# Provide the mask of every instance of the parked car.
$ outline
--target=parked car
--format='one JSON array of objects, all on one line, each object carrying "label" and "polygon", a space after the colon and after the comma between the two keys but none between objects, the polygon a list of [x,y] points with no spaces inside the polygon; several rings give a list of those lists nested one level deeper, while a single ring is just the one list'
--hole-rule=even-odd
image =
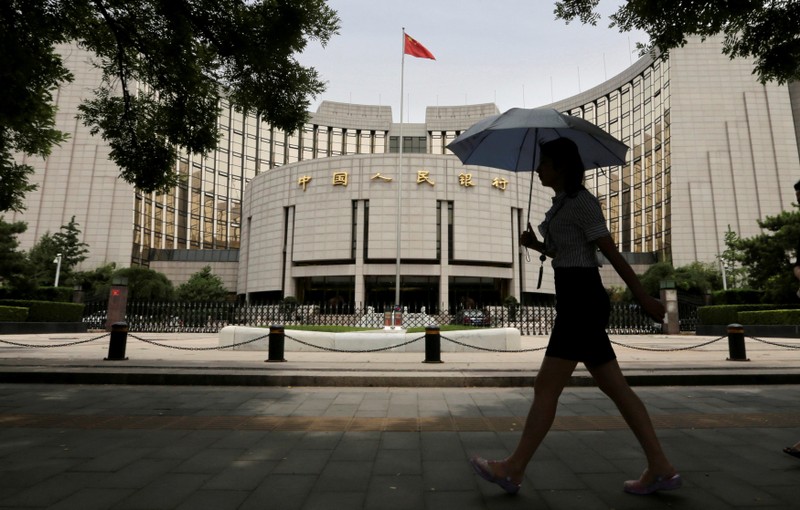
[{"label": "parked car", "polygon": [[465,309],[457,311],[451,322],[453,324],[459,324],[469,326],[478,326],[485,327],[491,325],[491,318],[488,313],[481,309]]}]

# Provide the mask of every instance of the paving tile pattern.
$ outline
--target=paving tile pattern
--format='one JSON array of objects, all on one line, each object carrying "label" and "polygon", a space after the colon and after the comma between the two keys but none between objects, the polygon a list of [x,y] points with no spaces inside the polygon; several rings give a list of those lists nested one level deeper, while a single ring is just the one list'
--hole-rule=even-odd
[{"label": "paving tile pattern", "polygon": [[636,389],[650,410],[666,450],[686,481],[682,490],[648,497],[630,496],[621,491],[622,480],[637,477],[645,465],[643,455],[611,402],[596,388],[566,388],[555,425],[530,465],[520,493],[512,498],[475,476],[465,461],[471,453],[500,458],[514,448],[532,394],[529,388],[296,388],[36,385],[0,385],[0,509],[215,509],[337,509],[488,509],[511,508],[562,509],[800,509],[797,490],[800,479],[800,461],[781,453],[781,448],[800,439],[800,387],[792,385],[701,387],[649,387]]}]

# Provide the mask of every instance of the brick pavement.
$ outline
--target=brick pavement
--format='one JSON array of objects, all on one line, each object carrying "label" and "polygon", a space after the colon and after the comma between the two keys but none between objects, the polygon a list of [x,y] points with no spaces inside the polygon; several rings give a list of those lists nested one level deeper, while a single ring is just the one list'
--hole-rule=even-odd
[{"label": "brick pavement", "polygon": [[561,399],[558,420],[528,470],[522,491],[513,498],[475,477],[465,460],[471,455],[504,456],[513,446],[531,397],[529,388],[320,388],[68,385],[4,384],[0,386],[0,508],[105,509],[381,509],[482,509],[505,508],[577,509],[778,509],[797,508],[796,491],[800,462],[780,452],[782,447],[800,438],[800,410],[797,405],[798,385],[649,387],[636,389],[651,411],[664,446],[686,481],[682,490],[649,497],[630,496],[621,492],[621,481],[638,476],[644,464],[643,456],[610,402],[596,388],[568,387]]},{"label": "brick pavement", "polygon": [[[443,364],[425,364],[418,353],[372,353],[286,352],[287,363],[265,363],[266,353],[216,351],[214,335],[166,335],[153,333],[141,336],[191,350],[168,349],[129,338],[126,361],[105,361],[107,338],[59,349],[44,346],[86,340],[93,335],[2,335],[0,340],[27,344],[29,348],[0,342],[0,509],[254,509],[459,509],[531,508],[546,509],[798,509],[797,490],[800,462],[779,451],[800,438],[800,352],[797,339],[747,340],[749,362],[727,362],[727,343],[711,338],[661,335],[613,337],[623,370],[649,408],[666,449],[686,481],[682,490],[651,497],[630,496],[621,491],[622,480],[637,477],[644,465],[643,455],[610,402],[593,386],[581,368],[562,397],[555,425],[531,464],[520,495],[510,498],[474,475],[465,460],[474,453],[496,458],[507,454],[517,441],[542,352],[506,353],[442,353]],[[523,348],[538,349],[547,339],[523,336]],[[93,384],[57,384],[69,381]]]}]

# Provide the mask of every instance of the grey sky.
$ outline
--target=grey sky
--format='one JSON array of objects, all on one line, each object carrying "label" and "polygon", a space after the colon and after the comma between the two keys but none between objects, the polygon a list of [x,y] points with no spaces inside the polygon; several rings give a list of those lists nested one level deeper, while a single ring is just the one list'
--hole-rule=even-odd
[{"label": "grey sky", "polygon": [[339,13],[342,28],[325,49],[315,42],[299,58],[302,64],[314,66],[328,84],[328,89],[311,103],[314,111],[322,100],[391,106],[395,122],[399,120],[402,44],[402,28],[435,55],[436,61],[406,56],[404,106],[407,122],[424,122],[425,106],[445,106],[495,102],[501,111],[517,106],[536,107],[568,97],[594,86],[619,73],[637,59],[636,42],[646,42],[644,33],[622,33],[608,27],[607,14],[612,13],[621,2],[614,0],[601,2],[603,19],[594,27],[574,22],[568,25],[554,16],[554,0],[407,0],[390,2],[381,0],[328,0],[328,4]]}]

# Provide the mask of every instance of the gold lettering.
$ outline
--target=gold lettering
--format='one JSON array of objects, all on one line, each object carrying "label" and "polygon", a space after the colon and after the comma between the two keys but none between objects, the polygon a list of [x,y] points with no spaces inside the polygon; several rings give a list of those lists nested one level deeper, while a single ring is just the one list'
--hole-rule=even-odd
[{"label": "gold lettering", "polygon": [[298,180],[298,185],[301,186],[304,192],[306,191],[307,185],[312,179],[312,177],[305,175],[301,176]]},{"label": "gold lettering", "polygon": [[499,178],[495,177],[492,181],[492,186],[503,191],[507,190],[508,180],[504,178]]},{"label": "gold lettering", "polygon": [[421,170],[417,172],[417,184],[426,183],[430,184],[432,186],[436,184],[430,179],[430,172],[425,170]]},{"label": "gold lettering", "polygon": [[335,186],[339,185],[342,186],[348,186],[348,172],[337,172],[333,174],[333,180],[332,184]]}]

